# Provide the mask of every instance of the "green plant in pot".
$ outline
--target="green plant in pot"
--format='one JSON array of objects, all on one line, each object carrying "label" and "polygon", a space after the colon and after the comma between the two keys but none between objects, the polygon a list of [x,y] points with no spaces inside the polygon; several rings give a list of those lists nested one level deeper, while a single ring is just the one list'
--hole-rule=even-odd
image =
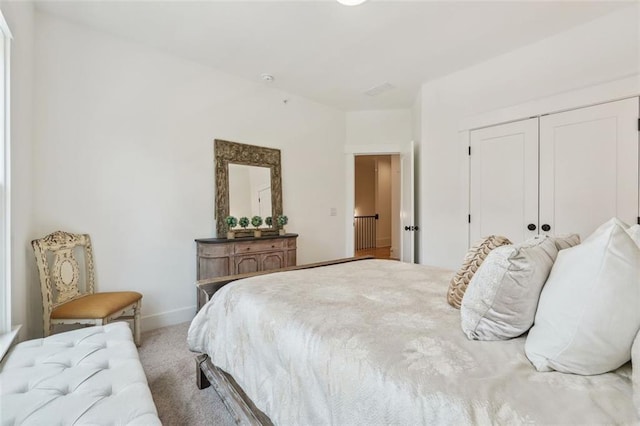
[{"label": "green plant in pot", "polygon": [[249,226],[250,222],[248,217],[241,217],[238,222],[241,227],[246,230],[247,227]]},{"label": "green plant in pot", "polygon": [[259,216],[253,216],[251,220],[251,224],[255,227],[254,233],[254,237],[261,237],[261,231],[259,228],[263,223],[263,219]]},{"label": "green plant in pot", "polygon": [[273,218],[270,216],[269,216],[265,218],[265,223],[270,229],[273,225]]},{"label": "green plant in pot", "polygon": [[285,215],[281,215],[277,217],[277,223],[279,226],[280,227],[279,232],[280,235],[284,235],[286,232],[284,227],[288,222],[288,217]]},{"label": "green plant in pot", "polygon": [[238,221],[236,217],[232,216],[228,216],[225,218],[225,222],[227,226],[227,239],[231,239],[235,238],[235,233],[232,229],[238,225]]}]

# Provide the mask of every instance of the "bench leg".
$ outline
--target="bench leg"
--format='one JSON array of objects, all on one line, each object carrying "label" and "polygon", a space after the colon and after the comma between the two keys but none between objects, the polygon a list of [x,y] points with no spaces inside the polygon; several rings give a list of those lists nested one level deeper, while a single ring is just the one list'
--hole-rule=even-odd
[{"label": "bench leg", "polygon": [[202,390],[210,386],[210,382],[209,381],[204,373],[201,368],[201,364],[205,362],[208,358],[207,354],[202,354],[195,357],[196,365],[196,382],[198,389]]},{"label": "bench leg", "polygon": [[133,322],[134,328],[134,341],[137,347],[140,347],[141,343],[141,339],[140,320],[141,300],[139,300],[135,305],[133,309],[134,311],[134,318]]}]

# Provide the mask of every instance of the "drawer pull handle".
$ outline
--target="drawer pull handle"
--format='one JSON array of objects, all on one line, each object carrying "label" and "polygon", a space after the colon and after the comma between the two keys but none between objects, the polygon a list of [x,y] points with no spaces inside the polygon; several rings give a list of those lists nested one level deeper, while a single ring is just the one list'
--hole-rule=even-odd
[{"label": "drawer pull handle", "polygon": [[246,249],[247,251],[250,250],[250,247],[247,247]]},{"label": "drawer pull handle", "polygon": [[275,248],[275,245],[272,245],[271,248]]}]

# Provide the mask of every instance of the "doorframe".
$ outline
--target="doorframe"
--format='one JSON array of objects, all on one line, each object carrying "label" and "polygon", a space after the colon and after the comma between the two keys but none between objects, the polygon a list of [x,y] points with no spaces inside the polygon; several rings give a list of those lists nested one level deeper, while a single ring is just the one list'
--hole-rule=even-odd
[{"label": "doorframe", "polygon": [[[345,256],[350,257],[354,255],[355,237],[353,215],[355,207],[355,157],[362,155],[402,155],[402,144],[376,144],[374,145],[346,145],[344,151],[346,159],[345,172],[345,181],[347,185],[345,193],[346,198],[345,207]],[[402,163],[400,166],[402,174]]]}]

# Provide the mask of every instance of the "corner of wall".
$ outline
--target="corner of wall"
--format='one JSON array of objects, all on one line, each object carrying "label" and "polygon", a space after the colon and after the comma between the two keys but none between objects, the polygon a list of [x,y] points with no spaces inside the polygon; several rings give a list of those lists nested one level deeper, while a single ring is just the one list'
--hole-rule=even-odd
[{"label": "corner of wall", "polygon": [[12,222],[11,224],[12,238],[12,323],[23,325],[20,338],[29,338],[41,334],[41,299],[37,276],[30,245],[33,234],[32,200],[33,164],[33,122],[35,55],[35,8],[33,2],[4,2],[1,7],[13,35],[11,50],[11,157]]}]

